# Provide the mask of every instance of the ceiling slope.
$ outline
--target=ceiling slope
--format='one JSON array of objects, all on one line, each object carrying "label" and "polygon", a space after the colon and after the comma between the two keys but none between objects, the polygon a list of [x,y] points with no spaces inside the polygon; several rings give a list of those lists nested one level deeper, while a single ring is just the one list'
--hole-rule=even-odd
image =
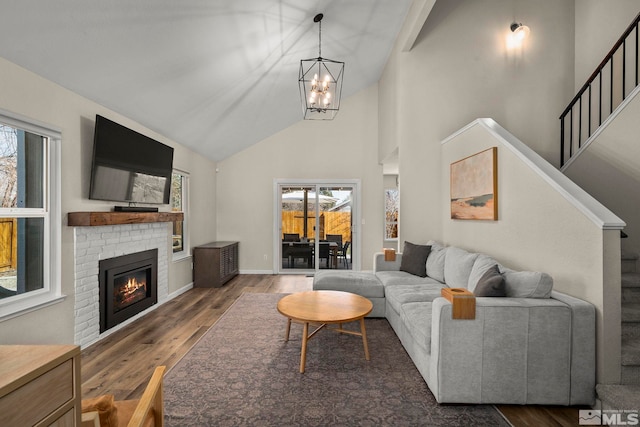
[{"label": "ceiling slope", "polygon": [[346,61],[343,99],[377,82],[410,6],[411,0],[343,0],[339,1],[257,0],[101,0],[3,1],[0,17],[0,56],[131,119],[213,160],[224,159],[302,119],[297,80],[299,60],[318,56],[318,26],[312,21],[315,14],[322,12],[322,57]]}]

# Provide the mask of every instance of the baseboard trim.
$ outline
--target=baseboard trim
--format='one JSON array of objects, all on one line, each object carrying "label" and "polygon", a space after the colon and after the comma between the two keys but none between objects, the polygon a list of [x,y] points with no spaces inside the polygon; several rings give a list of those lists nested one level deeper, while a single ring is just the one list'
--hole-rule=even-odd
[{"label": "baseboard trim", "polygon": [[177,297],[178,296],[184,293],[193,288],[193,282],[191,282],[183,287],[169,294],[165,300],[163,300],[163,303]]}]

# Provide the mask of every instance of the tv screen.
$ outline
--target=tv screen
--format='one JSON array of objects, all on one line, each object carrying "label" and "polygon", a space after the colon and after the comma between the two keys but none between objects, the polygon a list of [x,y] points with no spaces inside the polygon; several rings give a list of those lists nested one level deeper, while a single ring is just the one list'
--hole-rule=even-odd
[{"label": "tv screen", "polygon": [[173,153],[173,148],[114,122],[100,115],[96,116],[90,190],[89,199],[134,203],[157,204],[168,204],[170,195]]}]

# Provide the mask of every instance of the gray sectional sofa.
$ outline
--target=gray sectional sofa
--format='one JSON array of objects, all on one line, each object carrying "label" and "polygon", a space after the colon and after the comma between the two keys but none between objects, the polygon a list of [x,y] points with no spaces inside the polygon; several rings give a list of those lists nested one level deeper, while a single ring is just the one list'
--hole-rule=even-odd
[{"label": "gray sectional sofa", "polygon": [[[469,252],[463,249],[431,241],[427,244],[430,248],[424,267],[424,277],[403,270],[403,254],[398,254],[393,262],[385,261],[382,253],[375,254],[373,272],[320,271],[315,275],[313,287],[317,290],[342,290],[362,295],[373,301],[374,307],[370,317],[386,317],[439,403],[482,403],[572,405],[592,405],[595,399],[595,340],[596,330],[595,307],[589,303],[554,290],[552,278],[545,273],[514,271],[503,266],[488,255]],[[440,295],[443,287],[463,287],[473,292],[489,269],[498,270],[505,297],[476,297],[476,317],[472,320],[452,319],[452,304]]]}]

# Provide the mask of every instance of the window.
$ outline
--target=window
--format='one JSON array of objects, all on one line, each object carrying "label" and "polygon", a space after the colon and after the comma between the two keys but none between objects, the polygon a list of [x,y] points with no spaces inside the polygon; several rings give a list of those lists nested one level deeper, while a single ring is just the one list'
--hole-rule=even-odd
[{"label": "window", "polygon": [[385,189],[385,240],[394,240],[398,239],[398,225],[399,203],[399,191],[396,189]]},{"label": "window", "polygon": [[188,229],[188,174],[182,171],[174,170],[172,175],[171,192],[171,209],[175,212],[183,212],[184,216],[183,221],[173,223],[173,259],[176,260],[189,256]]},{"label": "window", "polygon": [[0,112],[0,320],[52,303],[61,298],[60,290],[59,265],[60,242],[59,217],[58,164],[59,160],[58,151],[60,133],[11,115]]}]

